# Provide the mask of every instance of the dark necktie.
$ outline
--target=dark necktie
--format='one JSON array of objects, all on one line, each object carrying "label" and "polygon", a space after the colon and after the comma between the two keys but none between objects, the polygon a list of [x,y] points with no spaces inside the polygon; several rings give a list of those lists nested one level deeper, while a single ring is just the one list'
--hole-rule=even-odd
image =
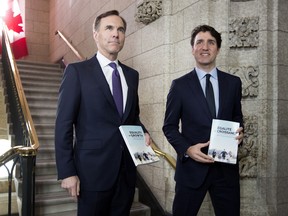
[{"label": "dark necktie", "polygon": [[213,118],[216,118],[216,113],[215,102],[213,88],[211,81],[210,83],[210,79],[211,75],[210,74],[206,74],[206,90],[205,88],[206,99],[208,103],[209,108]]},{"label": "dark necktie", "polygon": [[118,72],[116,63],[112,62],[108,65],[113,68],[112,81],[112,91],[114,100],[117,107],[119,114],[121,118],[123,114],[123,97],[121,81],[119,71]]}]

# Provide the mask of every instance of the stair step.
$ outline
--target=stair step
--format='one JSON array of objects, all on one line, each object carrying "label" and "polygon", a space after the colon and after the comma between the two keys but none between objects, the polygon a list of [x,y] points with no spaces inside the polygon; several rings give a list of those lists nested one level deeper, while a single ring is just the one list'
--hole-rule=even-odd
[{"label": "stair step", "polygon": [[56,113],[52,113],[46,112],[48,113],[41,113],[43,114],[35,113],[31,113],[33,121],[36,124],[54,124],[55,122],[55,120],[56,116],[55,118]]},{"label": "stair step", "polygon": [[28,81],[30,82],[26,81],[22,81],[22,85],[24,89],[31,88],[31,89],[35,89],[41,91],[48,89],[53,89],[58,91],[58,90],[60,87],[60,83],[51,82],[49,83],[46,81],[41,82],[41,81],[34,82]]},{"label": "stair step", "polygon": [[[40,177],[41,176],[50,176],[54,175],[55,176],[57,175],[56,162],[52,160],[46,159],[36,159],[35,175],[35,179]],[[22,178],[20,178],[21,169],[19,164],[16,164],[15,177],[16,175],[15,183],[17,190],[16,190],[18,194],[21,194],[21,187],[17,187],[17,185],[21,184],[22,180]]]},{"label": "stair step", "polygon": [[[7,215],[8,211],[8,193],[0,193],[0,215]],[[17,197],[16,192],[13,192],[11,195],[11,213],[14,214],[18,212],[17,201]]]},{"label": "stair step", "polygon": [[39,103],[37,103],[29,105],[30,110],[31,109],[35,109],[37,111],[42,109],[55,110],[57,109],[57,104],[53,103],[46,102],[45,104]]},{"label": "stair step", "polygon": [[62,191],[60,192],[56,192],[48,194],[40,194],[42,195],[37,194],[35,197],[35,215],[46,215],[53,214],[58,213],[56,214],[62,213],[68,211],[76,211],[77,207],[77,203],[73,200],[73,198],[68,195],[67,191]]},{"label": "stair step", "polygon": [[69,211],[61,212],[60,214],[60,212],[48,214],[45,215],[48,216],[77,216],[77,210],[72,210],[74,211]]},{"label": "stair step", "polygon": [[56,175],[57,173],[56,164],[55,160],[49,160],[51,159],[44,160],[46,159],[37,159],[36,163],[35,174],[36,176],[47,175]]},{"label": "stair step", "polygon": [[139,202],[134,202],[132,205],[130,212],[130,216],[149,216],[151,215],[151,211],[150,207],[147,206]]},{"label": "stair step", "polygon": [[60,81],[62,76],[56,77],[51,77],[43,75],[41,76],[35,76],[27,74],[22,74],[20,76],[22,81],[23,80],[29,80],[29,82],[39,82],[46,83],[46,82],[50,84],[51,83],[55,83],[59,84],[62,82]]},{"label": "stair step", "polygon": [[47,146],[41,145],[41,146],[38,150],[37,156],[37,160],[55,160],[55,150],[54,145],[52,146]]},{"label": "stair step", "polygon": [[34,126],[36,130],[38,137],[41,133],[41,135],[54,135],[55,124],[34,124]]},{"label": "stair step", "polygon": [[47,89],[43,90],[42,88],[41,92],[39,89],[26,88],[24,91],[26,96],[29,97],[31,95],[41,97],[47,98],[48,97],[57,97],[58,95],[58,89],[56,90]]},{"label": "stair step", "polygon": [[48,88],[48,86],[42,86],[46,88],[42,89],[40,89],[33,86],[28,86],[30,87],[27,87],[24,89],[25,93],[28,92],[35,93],[33,94],[40,92],[38,93],[43,93],[43,94],[51,92],[49,93],[57,93],[58,95],[58,89]]},{"label": "stair step", "polygon": [[61,184],[60,181],[57,180],[57,176],[55,175],[46,175],[44,176],[36,176],[35,180],[36,182],[36,186],[35,190],[36,194],[40,195],[41,194],[48,194],[62,192],[67,192],[65,189],[61,188]]},{"label": "stair step", "polygon": [[35,62],[26,60],[22,61],[24,60],[17,60],[17,64],[18,68],[28,68],[33,69],[35,68],[40,69],[41,67],[41,71],[46,68],[47,68],[47,67],[51,69],[54,68],[55,70],[58,69],[63,70],[61,69],[59,64],[49,63],[39,62]]},{"label": "stair step", "polygon": [[52,114],[54,114],[54,118],[56,118],[56,114],[57,108],[56,109],[55,105],[51,104],[47,104],[47,106],[44,105],[46,104],[40,104],[36,105],[29,105],[30,113],[34,114],[39,112],[42,114],[40,115],[45,115],[45,113],[47,113],[51,112],[50,116]]},{"label": "stair step", "polygon": [[47,74],[56,76],[60,76],[61,77],[63,73],[63,70],[55,68],[39,67],[25,67],[19,66],[21,67],[18,67],[21,71],[20,75],[25,74],[27,74],[37,76],[45,76]]},{"label": "stair step", "polygon": [[37,131],[36,131],[40,145],[39,149],[43,147],[41,146],[50,147],[54,147],[55,143],[54,134],[38,134]]},{"label": "stair step", "polygon": [[45,204],[43,203],[47,204],[52,205],[50,204],[66,203],[70,203],[73,198],[69,196],[67,191],[61,191],[59,192],[50,193],[42,194],[36,194],[35,199],[35,205],[38,206]]},{"label": "stair step", "polygon": [[[151,209],[147,206],[139,202],[134,202],[132,205],[129,216],[150,216],[151,214]],[[51,216],[76,216],[77,214],[77,206],[75,210],[66,210],[65,208],[65,211],[60,209],[60,205],[58,205],[53,208],[57,208],[58,210],[56,213],[54,212],[49,209],[46,209],[46,211],[42,209],[42,212],[36,211],[38,216],[42,215]],[[42,204],[38,204],[40,207],[41,205]],[[48,210],[50,211],[48,212],[47,210]],[[37,207],[37,203],[36,205]]]},{"label": "stair step", "polygon": [[[43,195],[44,196],[52,196],[52,194],[63,192],[67,192],[66,193],[68,192],[62,188],[61,187],[61,183],[57,180],[57,176],[55,175],[45,175],[41,176],[37,175],[36,177],[35,175],[35,194],[39,196]],[[18,178],[17,183],[19,187],[19,189],[17,192],[21,197],[22,189],[22,178]]]},{"label": "stair step", "polygon": [[[56,108],[47,106],[48,107],[43,108],[31,106],[30,108],[29,106],[30,112],[31,113],[37,113],[39,115],[43,116],[43,117],[47,115],[49,116],[53,116],[54,121],[55,123],[56,110],[57,112]],[[32,116],[33,118],[33,115]],[[34,122],[34,119],[33,120]],[[36,123],[37,125],[37,122]],[[51,125],[51,122],[50,123]]]},{"label": "stair step", "polygon": [[57,97],[53,96],[48,97],[38,96],[37,97],[29,95],[30,96],[26,95],[27,102],[29,107],[32,107],[33,105],[40,106],[45,106],[51,104],[57,105],[58,95]]}]

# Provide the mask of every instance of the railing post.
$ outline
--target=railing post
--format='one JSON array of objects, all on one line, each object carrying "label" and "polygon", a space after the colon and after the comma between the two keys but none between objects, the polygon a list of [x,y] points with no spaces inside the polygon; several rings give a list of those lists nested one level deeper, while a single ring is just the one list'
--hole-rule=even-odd
[{"label": "railing post", "polygon": [[[7,168],[8,173],[8,185],[9,183],[8,188],[8,214],[9,216],[11,215],[12,203],[12,190],[13,176],[13,172],[14,168],[17,163],[19,159],[19,158],[18,154],[17,156],[14,160],[11,170],[11,172],[8,171],[8,170]],[[6,166],[4,167],[8,168]]]},{"label": "railing post", "polygon": [[22,216],[34,216],[35,214],[35,170],[36,158],[36,154],[33,150],[30,154],[26,154],[20,155],[22,159],[22,175],[23,179],[22,186]]}]

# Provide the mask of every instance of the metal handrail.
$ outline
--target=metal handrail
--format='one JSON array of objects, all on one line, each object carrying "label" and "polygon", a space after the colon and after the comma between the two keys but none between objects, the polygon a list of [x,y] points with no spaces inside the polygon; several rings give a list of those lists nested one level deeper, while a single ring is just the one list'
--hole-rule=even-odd
[{"label": "metal handrail", "polygon": [[0,156],[0,167],[2,166],[11,160],[17,155],[19,154],[19,149],[23,147],[24,146],[15,146],[11,148],[1,155]]},{"label": "metal handrail", "polygon": [[31,115],[29,107],[26,98],[20,77],[18,68],[13,54],[8,35],[8,30],[7,25],[3,24],[3,35],[8,57],[10,63],[14,78],[16,87],[18,94],[21,107],[21,108],[23,112],[25,122],[25,126],[28,132],[29,136],[27,137],[29,140],[30,146],[26,146],[18,149],[19,152],[20,150],[20,154],[28,155],[32,154],[34,155],[39,147],[39,142]]},{"label": "metal handrail", "polygon": [[156,146],[156,145],[152,140],[152,142],[151,146],[155,153],[160,156],[164,158],[172,167],[172,169],[173,167],[175,171],[176,167],[176,162],[175,158],[168,154],[164,152]]},{"label": "metal handrail", "polygon": [[[20,144],[19,146],[15,146],[0,156],[0,166],[5,166],[8,172],[9,190],[8,211],[8,215],[11,215],[11,199],[13,170],[19,158],[19,160],[21,167],[22,189],[22,193],[21,216],[34,216],[35,212],[35,172],[36,156],[39,145],[38,137],[34,125],[23,88],[18,69],[11,47],[8,35],[8,29],[5,23],[1,23],[3,28],[2,33],[2,60],[5,71],[4,71],[9,102],[10,111],[15,111],[12,113],[13,117],[13,129],[17,128],[17,132],[13,131],[15,136],[16,144]],[[14,161],[11,171],[7,168],[6,163],[12,160]],[[14,128],[14,123],[18,126]]]},{"label": "metal handrail", "polygon": [[64,41],[73,52],[78,58],[80,60],[85,60],[85,59],[77,50],[72,44],[72,43],[68,41],[68,40],[60,30],[56,30],[55,35],[57,35],[58,34]]}]

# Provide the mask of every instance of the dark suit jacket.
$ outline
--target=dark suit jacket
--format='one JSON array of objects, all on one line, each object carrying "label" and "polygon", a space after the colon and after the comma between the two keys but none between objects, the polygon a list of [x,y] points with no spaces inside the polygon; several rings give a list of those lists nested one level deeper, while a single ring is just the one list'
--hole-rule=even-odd
[{"label": "dark suit jacket", "polygon": [[[59,92],[58,108],[57,113],[55,131],[55,143],[58,178],[63,179],[70,176],[77,175],[80,179],[82,189],[100,191],[110,189],[115,182],[118,175],[121,162],[123,162],[127,171],[127,179],[131,186],[135,188],[136,174],[136,169],[127,149],[118,127],[127,124],[143,126],[145,133],[146,130],[140,121],[139,117],[138,90],[139,76],[138,72],[118,62],[122,68],[128,87],[127,101],[124,115],[121,120],[119,115],[107,82],[96,56],[88,60],[68,65],[65,70],[62,83]],[[73,131],[75,131],[75,138],[73,141]]]},{"label": "dark suit jacket", "polygon": [[[196,188],[200,186],[204,181],[209,169],[210,164],[205,164],[197,162],[190,158],[184,157],[185,153],[190,146],[199,143],[209,142],[212,119],[207,102],[195,70],[194,70],[189,73],[173,81],[167,99],[166,110],[163,131],[167,139],[177,152],[177,163],[175,175],[176,182],[189,187]],[[219,109],[217,118],[220,119],[240,122],[241,126],[243,126],[241,106],[241,82],[240,78],[221,71],[217,70],[219,87]],[[239,176],[238,165],[222,164],[221,165],[224,171],[228,184],[239,184]],[[202,151],[207,153],[208,147]],[[181,130],[179,130],[179,124],[181,121]]]}]

